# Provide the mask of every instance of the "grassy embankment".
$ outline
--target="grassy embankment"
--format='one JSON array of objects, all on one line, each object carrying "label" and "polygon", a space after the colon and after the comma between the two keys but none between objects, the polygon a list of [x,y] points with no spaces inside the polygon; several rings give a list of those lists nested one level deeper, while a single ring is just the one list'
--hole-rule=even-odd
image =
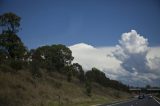
[{"label": "grassy embankment", "polygon": [[127,92],[118,91],[112,88],[105,88],[95,83],[92,86],[92,96],[90,97],[86,96],[84,84],[81,84],[78,79],[74,78],[71,82],[66,81],[66,76],[62,75],[58,73],[50,73],[49,75],[44,72],[42,78],[40,78],[34,79],[31,74],[28,70],[21,70],[20,72],[14,73],[7,72],[7,73],[0,71],[0,106],[88,106],[96,104],[107,103],[128,98],[130,96]]},{"label": "grassy embankment", "polygon": [[160,100],[160,92],[157,96]]}]

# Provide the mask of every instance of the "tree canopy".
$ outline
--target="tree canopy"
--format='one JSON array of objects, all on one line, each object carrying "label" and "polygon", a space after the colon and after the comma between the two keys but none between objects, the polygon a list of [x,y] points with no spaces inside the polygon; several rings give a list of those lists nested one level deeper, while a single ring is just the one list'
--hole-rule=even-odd
[{"label": "tree canopy", "polygon": [[13,13],[5,13],[1,15],[0,16],[0,26],[2,29],[2,33],[0,35],[0,53],[4,55],[0,55],[2,56],[0,57],[5,56],[4,58],[21,59],[22,59],[26,52],[27,51],[23,43],[16,33],[17,32],[19,31],[20,24],[20,20],[21,18]]},{"label": "tree canopy", "polygon": [[9,13],[5,13],[1,15],[0,16],[0,25],[3,29],[3,32],[7,32],[5,31],[9,32],[7,31],[14,33],[18,32],[19,31],[20,23],[21,18],[15,14],[10,12]]},{"label": "tree canopy", "polygon": [[41,67],[46,68],[52,70],[56,69],[59,70],[64,67],[72,64],[71,63],[71,62],[73,59],[71,50],[64,45],[58,44],[60,45],[44,46],[40,47],[36,49],[32,55],[33,59],[34,60],[38,60],[40,64]]}]

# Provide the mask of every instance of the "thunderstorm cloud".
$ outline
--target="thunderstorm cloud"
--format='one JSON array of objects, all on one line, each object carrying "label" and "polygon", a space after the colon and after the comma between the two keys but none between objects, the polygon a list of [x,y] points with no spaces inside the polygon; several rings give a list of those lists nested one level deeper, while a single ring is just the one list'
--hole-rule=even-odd
[{"label": "thunderstorm cloud", "polygon": [[119,40],[119,45],[117,45],[117,48],[113,53],[116,58],[122,62],[121,65],[122,67],[128,71],[133,72],[137,71],[140,72],[144,72],[148,71],[149,68],[147,64],[148,63],[147,59],[148,47],[148,40],[142,36],[139,35],[135,30],[131,30],[131,32],[125,33],[122,34],[121,40]]},{"label": "thunderstorm cloud", "polygon": [[134,30],[131,30],[131,32],[124,33],[121,35],[121,39],[119,40],[118,45],[110,47],[107,46],[103,47],[95,47],[91,45],[84,43],[79,43],[68,47],[72,50],[72,51],[74,58],[75,58],[73,62],[77,62],[81,64],[86,71],[91,69],[93,67],[99,68],[101,70],[106,74],[106,76],[112,79],[118,80],[126,84],[137,86],[144,86],[147,84],[149,84],[153,86],[160,86],[160,57],[160,47],[150,47],[148,46],[149,44],[148,40]]}]

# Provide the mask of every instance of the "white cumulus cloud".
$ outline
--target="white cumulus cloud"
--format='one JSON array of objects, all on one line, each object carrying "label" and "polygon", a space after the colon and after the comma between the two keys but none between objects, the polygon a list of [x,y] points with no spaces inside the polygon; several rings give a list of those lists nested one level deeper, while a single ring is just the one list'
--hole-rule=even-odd
[{"label": "white cumulus cloud", "polygon": [[135,30],[131,30],[131,32],[125,33],[122,34],[121,40],[119,40],[119,45],[117,45],[117,48],[113,53],[116,58],[122,62],[121,65],[122,67],[128,71],[134,72],[135,71],[139,71],[144,72],[148,71],[149,68],[147,64],[147,60],[148,46],[148,40],[142,36],[139,35]]},{"label": "white cumulus cloud", "polygon": [[119,44],[116,46],[108,47],[110,46],[100,47],[95,47],[91,45],[84,43],[79,43],[68,47],[71,49],[71,50],[74,57],[74,61],[72,62],[76,63],[76,62],[82,65],[85,70],[89,70],[93,67],[95,67],[101,70],[105,73],[107,77],[121,81],[124,83],[137,86],[141,86],[145,84],[157,85],[160,86],[159,82],[160,80],[160,51],[160,47],[148,47],[149,42],[148,41],[148,40],[139,34],[134,30],[131,30],[131,32],[125,33],[123,33],[120,40],[119,39]]}]

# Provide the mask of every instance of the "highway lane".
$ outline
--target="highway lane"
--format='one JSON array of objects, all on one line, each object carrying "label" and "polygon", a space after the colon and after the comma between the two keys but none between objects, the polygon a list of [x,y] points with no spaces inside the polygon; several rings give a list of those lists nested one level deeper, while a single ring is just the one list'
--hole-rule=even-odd
[{"label": "highway lane", "polygon": [[135,99],[131,100],[118,103],[107,105],[100,105],[103,106],[160,106],[160,100],[153,98],[149,98],[149,96],[147,96],[143,99]]}]

